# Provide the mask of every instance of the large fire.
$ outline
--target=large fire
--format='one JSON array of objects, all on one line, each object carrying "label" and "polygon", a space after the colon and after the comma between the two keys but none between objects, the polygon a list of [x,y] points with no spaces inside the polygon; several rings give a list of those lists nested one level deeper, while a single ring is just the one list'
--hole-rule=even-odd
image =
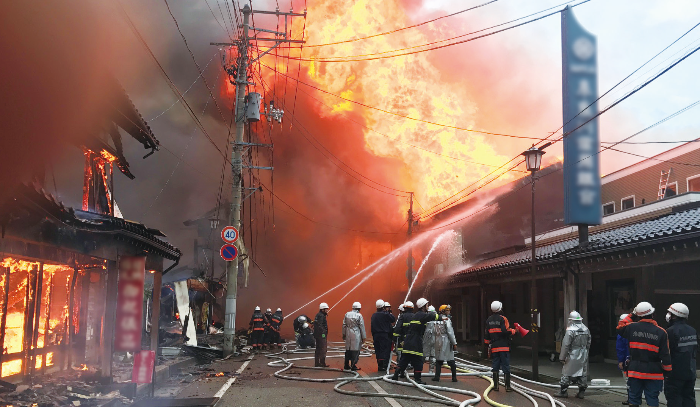
[{"label": "large fire", "polygon": [[[6,324],[3,342],[3,352],[7,355],[15,354],[16,359],[3,362],[1,373],[2,377],[22,373],[24,360],[21,353],[29,349],[41,349],[46,346],[62,344],[67,331],[68,305],[68,293],[73,270],[70,266],[44,264],[42,280],[40,298],[33,298],[37,293],[33,290],[27,290],[32,270],[40,270],[42,266],[39,262],[33,262],[11,258],[7,257],[0,263],[1,269],[9,268],[9,284],[6,283],[4,270],[0,279],[0,287],[2,291],[1,303],[7,299],[7,307]],[[25,338],[25,327],[28,316],[33,317],[35,310],[30,310],[28,304],[36,300],[40,300],[39,315],[39,320],[35,322],[37,329],[35,336],[36,346],[30,338]],[[37,355],[34,361],[36,369],[52,366],[54,353],[47,352],[45,361],[43,355]],[[10,288],[5,294],[5,287]]]},{"label": "large fire", "polygon": [[[367,126],[378,132],[363,129],[367,149],[377,156],[399,158],[405,165],[409,176],[394,181],[393,187],[415,191],[418,201],[425,205],[433,205],[452,195],[470,183],[492,171],[495,167],[472,164],[467,161],[499,166],[509,158],[496,152],[483,135],[412,121],[361,107],[327,94],[311,91],[315,96],[334,109],[319,105],[320,115],[336,115],[354,111],[362,116]],[[438,63],[430,59],[430,55],[424,53],[412,56],[369,61],[333,63],[302,62],[302,74],[306,74],[321,88],[350,99],[414,118],[465,128],[473,128],[479,109],[467,93],[459,87],[442,79]],[[309,45],[328,43],[370,35],[410,25],[404,7],[399,0],[378,1],[368,0],[350,0],[324,1],[310,1],[305,36]],[[317,56],[329,57],[379,52],[429,42],[430,34],[443,29],[430,24],[424,29],[406,30],[396,34],[380,36],[367,40],[314,48],[305,48],[303,56],[307,58]],[[416,149],[410,145],[422,147],[457,159],[448,158]],[[295,32],[301,32],[303,21],[295,21]],[[283,72],[286,61],[278,60],[277,68]],[[299,51],[292,51],[292,56],[297,56]],[[274,63],[274,56],[266,60]],[[301,86],[303,91],[310,91],[307,87]]]}]

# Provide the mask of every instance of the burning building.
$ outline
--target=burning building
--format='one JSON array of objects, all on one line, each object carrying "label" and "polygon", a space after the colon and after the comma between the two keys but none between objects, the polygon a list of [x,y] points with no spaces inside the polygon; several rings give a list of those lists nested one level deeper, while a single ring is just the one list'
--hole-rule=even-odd
[{"label": "burning building", "polygon": [[[114,164],[125,176],[134,179],[122,149],[122,131],[134,138],[153,154],[158,148],[158,141],[118,82],[113,78],[108,95],[112,109],[104,116],[103,126],[78,144],[86,156],[81,210],[66,207],[43,189],[41,177],[35,177],[34,182],[21,183],[11,190],[10,198],[0,203],[0,349],[1,376],[18,378],[79,366],[92,366],[105,377],[111,377],[115,334],[120,333],[116,326],[119,279],[119,264],[127,255],[145,259],[145,270],[151,271],[154,277],[152,322],[156,327],[158,322],[161,277],[166,271],[164,261],[179,262],[181,251],[164,240],[160,231],[123,219],[114,199],[113,190]],[[150,348],[154,350],[158,342],[157,330],[150,337]],[[141,331],[145,330],[146,324],[141,320]],[[139,293],[138,299],[146,297]]]}]

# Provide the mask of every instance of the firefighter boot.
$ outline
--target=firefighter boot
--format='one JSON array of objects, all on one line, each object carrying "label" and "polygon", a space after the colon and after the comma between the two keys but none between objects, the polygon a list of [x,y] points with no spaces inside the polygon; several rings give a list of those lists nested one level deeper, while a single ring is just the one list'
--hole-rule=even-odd
[{"label": "firefighter boot", "polygon": [[580,399],[584,399],[584,394],[586,390],[586,387],[579,387],[579,390],[577,394],[576,393],[576,397]]},{"label": "firefighter boot", "polygon": [[414,380],[417,384],[421,385],[425,385],[426,383],[421,380],[421,377],[422,373],[420,372],[414,372]]},{"label": "firefighter boot", "polygon": [[432,381],[439,382],[440,380],[441,371],[442,367],[442,362],[441,364],[439,360],[438,363],[436,363],[434,375]]},{"label": "firefighter boot", "polygon": [[499,372],[493,372],[493,391],[499,391]]},{"label": "firefighter boot", "polygon": [[344,370],[350,370],[350,362],[351,358],[348,350],[345,353]]},{"label": "firefighter boot", "polygon": [[556,393],[553,394],[555,397],[566,398],[568,397],[567,390],[568,390],[568,386],[562,386],[564,385],[560,386],[560,391]]},{"label": "firefighter boot", "polygon": [[451,366],[452,380],[452,382],[457,382],[457,373],[456,364],[454,360],[451,361],[447,363]]},{"label": "firefighter boot", "polygon": [[506,392],[511,392],[514,390],[511,388],[510,381],[510,373],[504,373],[504,379]]}]

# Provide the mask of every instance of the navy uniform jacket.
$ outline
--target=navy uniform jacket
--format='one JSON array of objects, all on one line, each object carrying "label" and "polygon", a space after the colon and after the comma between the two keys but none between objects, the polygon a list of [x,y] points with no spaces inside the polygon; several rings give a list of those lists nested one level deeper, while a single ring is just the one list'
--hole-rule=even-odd
[{"label": "navy uniform jacket", "polygon": [[434,312],[419,311],[414,314],[408,323],[404,323],[402,328],[405,336],[402,353],[411,354],[419,356],[423,356],[423,339],[427,322],[438,320],[438,315]]},{"label": "navy uniform jacket", "polygon": [[405,338],[404,330],[404,326],[408,327],[407,326],[413,317],[413,311],[405,311],[399,314],[399,315],[393,331],[394,339],[397,340],[396,349],[400,352],[403,348],[403,343]]},{"label": "navy uniform jacket", "polygon": [[686,323],[686,319],[675,319],[667,331],[672,364],[672,370],[668,377],[679,380],[696,380],[696,361],[698,346],[696,330]]},{"label": "navy uniform jacket", "polygon": [[510,352],[510,337],[516,333],[515,329],[511,328],[508,319],[500,313],[494,313],[486,320],[485,343],[491,345],[491,353],[504,352]]},{"label": "navy uniform jacket", "polygon": [[393,314],[383,311],[379,311],[374,313],[371,317],[371,332],[373,336],[381,334],[388,336],[392,333],[394,324],[396,320]]},{"label": "navy uniform jacket", "polygon": [[629,341],[630,353],[630,362],[628,368],[628,377],[645,380],[664,380],[664,374],[670,373],[672,369],[671,358],[669,350],[669,344],[667,332],[662,328],[652,319],[643,319],[638,322],[633,322],[630,314],[626,318],[619,322],[617,329],[618,334]]},{"label": "navy uniform jacket", "polygon": [[320,310],[315,317],[314,324],[314,336],[317,338],[323,338],[323,335],[328,335],[327,315]]}]

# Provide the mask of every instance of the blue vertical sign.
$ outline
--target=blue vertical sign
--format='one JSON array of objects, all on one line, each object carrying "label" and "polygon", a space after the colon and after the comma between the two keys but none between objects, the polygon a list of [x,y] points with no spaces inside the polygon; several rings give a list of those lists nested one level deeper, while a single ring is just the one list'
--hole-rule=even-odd
[{"label": "blue vertical sign", "polygon": [[597,118],[578,128],[598,113],[598,103],[586,108],[598,98],[597,59],[596,38],[582,27],[576,19],[571,8],[567,6],[562,12],[563,101],[564,139],[564,183],[565,199],[564,220],[567,225],[598,225],[602,223],[601,184],[599,166],[599,135]]}]

